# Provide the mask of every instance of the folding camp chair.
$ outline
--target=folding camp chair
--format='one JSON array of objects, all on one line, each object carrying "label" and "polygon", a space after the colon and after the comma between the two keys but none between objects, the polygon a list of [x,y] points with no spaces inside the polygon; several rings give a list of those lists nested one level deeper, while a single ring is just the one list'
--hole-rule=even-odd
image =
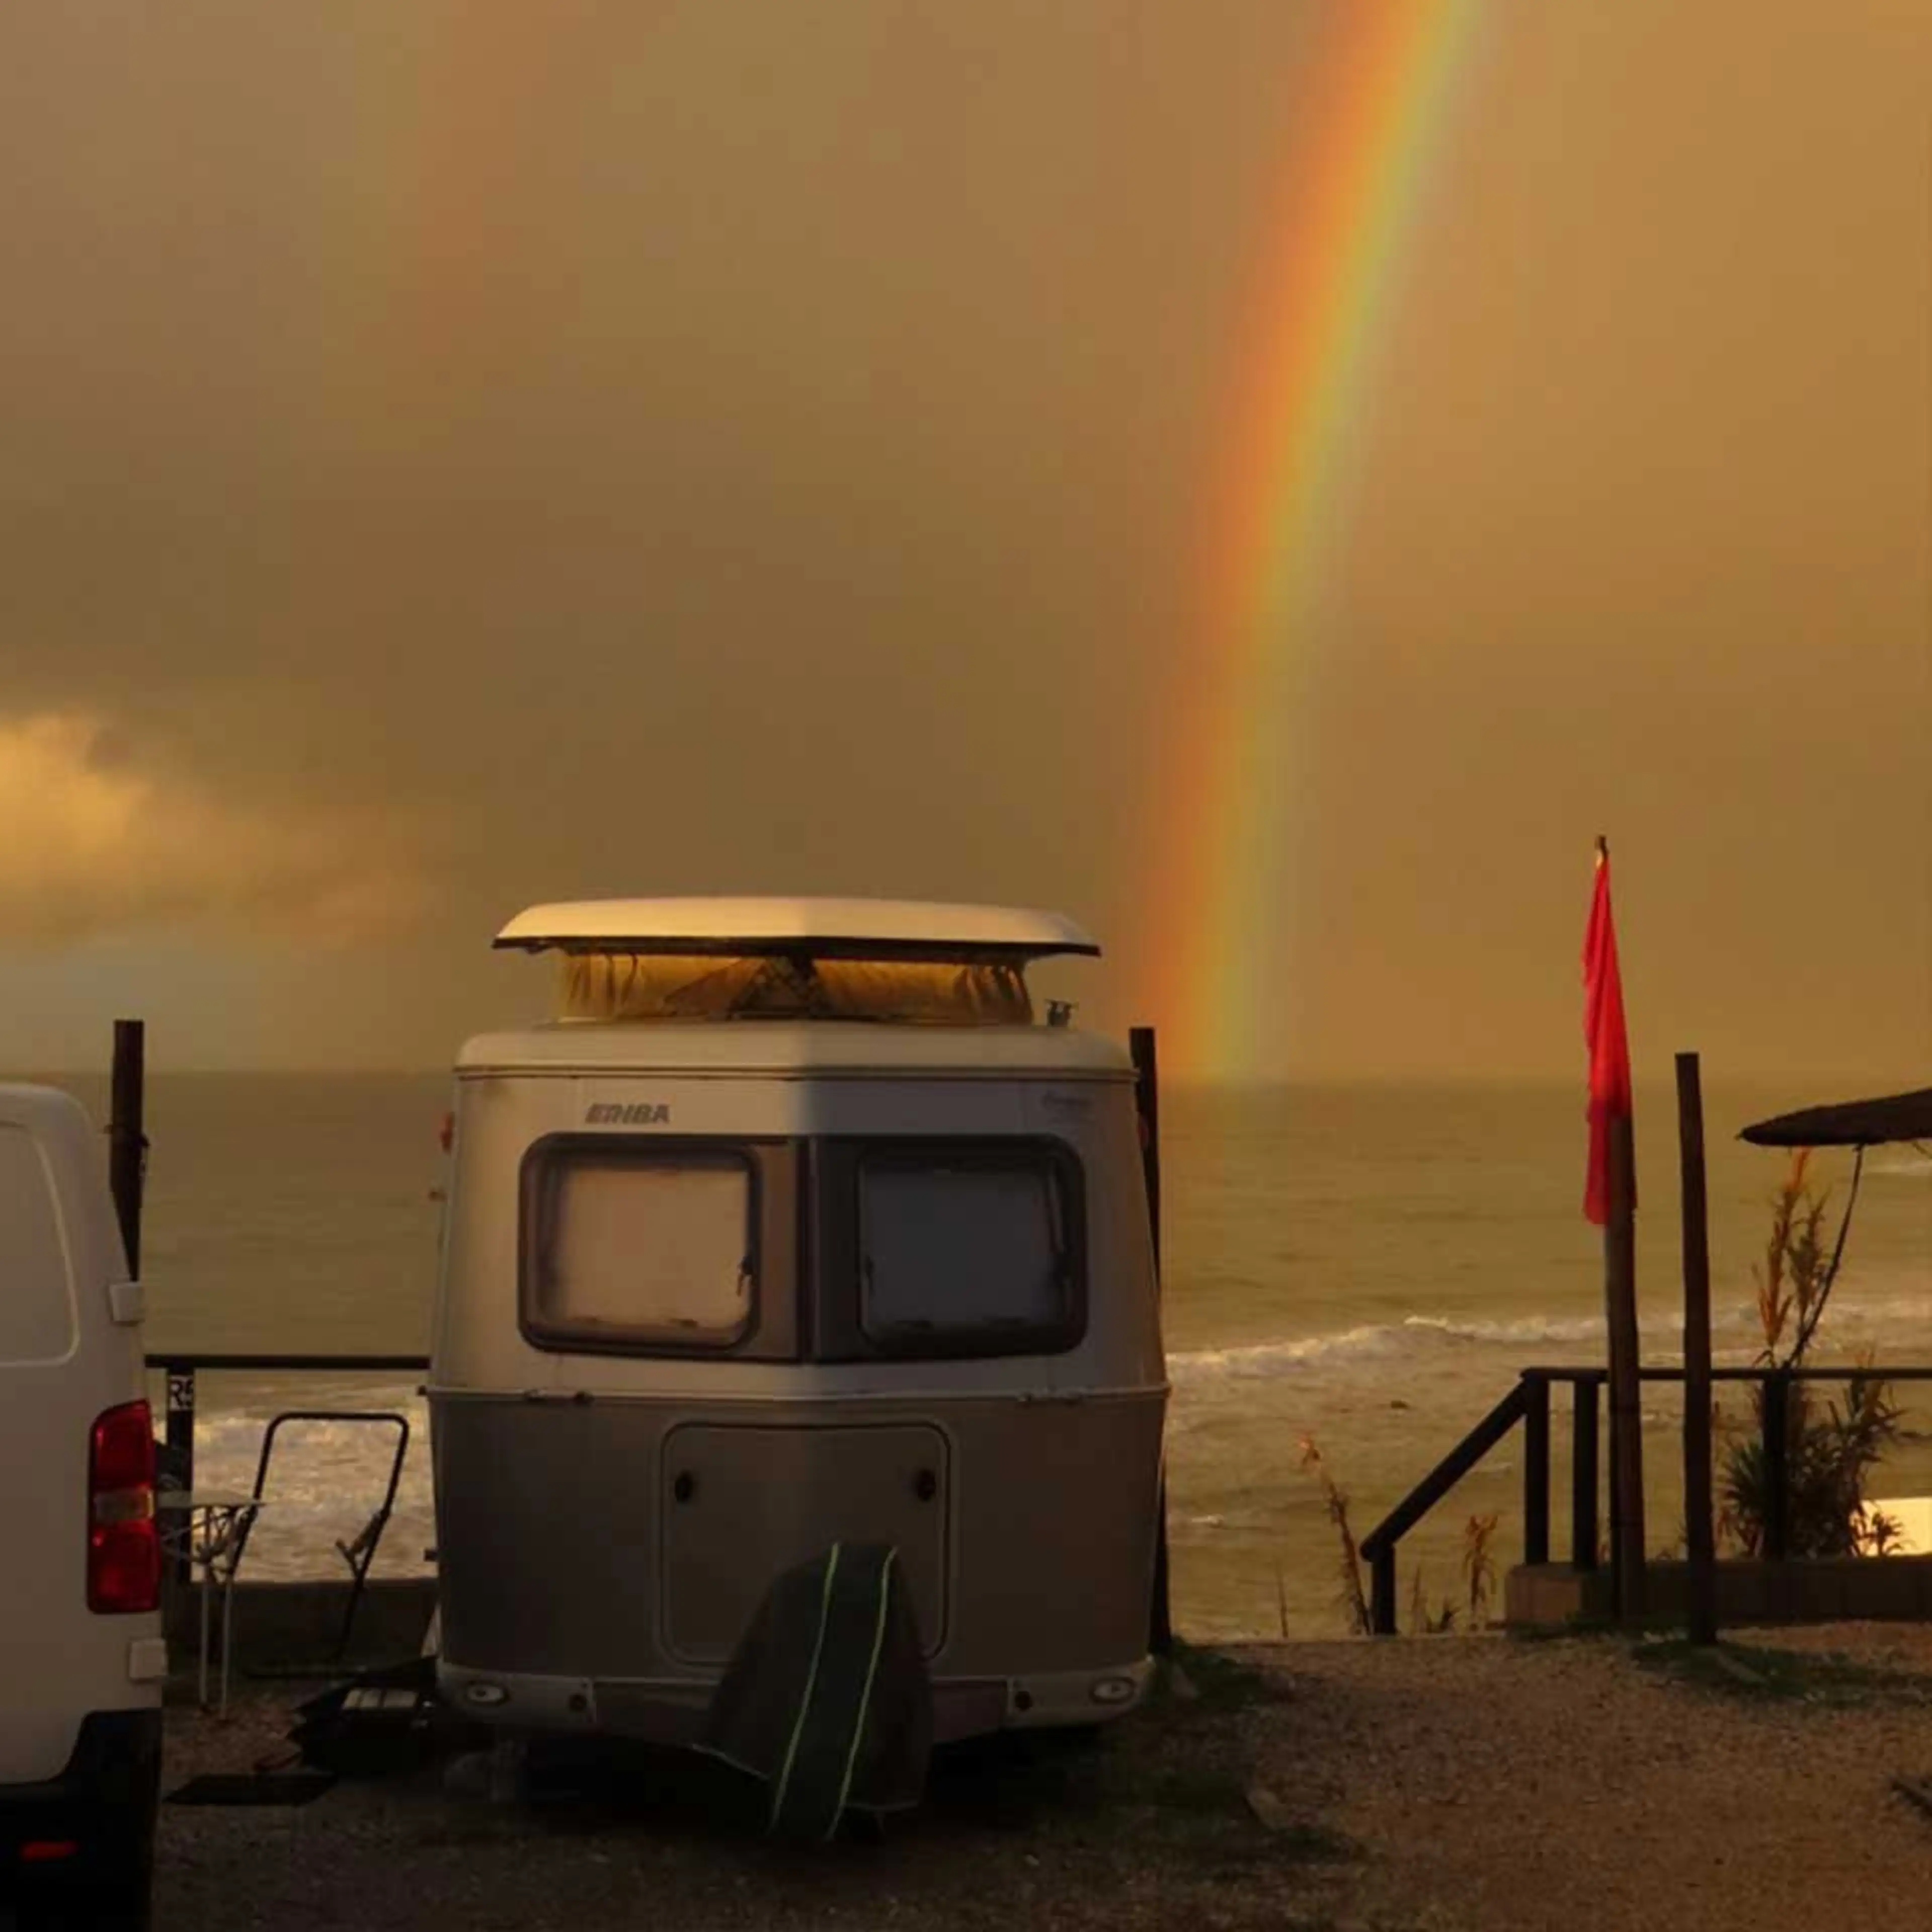
[{"label": "folding camp chair", "polygon": [[[341,1628],[329,1661],[338,1661],[346,1651],[366,1580],[392,1514],[410,1436],[408,1418],[394,1412],[308,1410],[280,1412],[270,1419],[263,1436],[252,1492],[257,1501],[262,1498],[278,1433],[284,1424],[292,1423],[342,1423],[391,1427],[396,1432],[395,1447],[382,1502],[358,1533],[351,1540],[337,1539],[333,1546],[348,1566],[352,1582]],[[238,1568],[254,1522],[252,1511],[242,1525],[230,1570]]]}]

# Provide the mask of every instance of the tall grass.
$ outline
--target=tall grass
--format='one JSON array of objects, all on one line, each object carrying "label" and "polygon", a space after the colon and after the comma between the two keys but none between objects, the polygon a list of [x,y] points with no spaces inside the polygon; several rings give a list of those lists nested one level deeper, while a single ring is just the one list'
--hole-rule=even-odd
[{"label": "tall grass", "polygon": [[1493,1512],[1486,1515],[1471,1515],[1465,1528],[1462,1565],[1467,1586],[1468,1628],[1483,1627],[1494,1585],[1496,1571],[1489,1546],[1498,1527],[1498,1515]]},{"label": "tall grass", "polygon": [[[1820,1404],[1806,1382],[1787,1384],[1784,1455],[1786,1473],[1786,1551],[1793,1558],[1884,1553],[1899,1540],[1900,1526],[1870,1505],[1864,1492],[1870,1472],[1898,1439],[1902,1413],[1867,1355],[1846,1384],[1844,1397]],[[1762,1343],[1756,1364],[1772,1369],[1799,1366],[1817,1334],[1835,1280],[1838,1259],[1822,1238],[1829,1190],[1814,1190],[1808,1178],[1811,1150],[1800,1149],[1772,1202],[1772,1222],[1762,1263],[1754,1270]],[[1748,1557],[1762,1550],[1769,1509],[1768,1474],[1764,1448],[1765,1388],[1758,1384],[1749,1395],[1749,1420],[1739,1425],[1718,1418],[1727,1438],[1723,1448],[1718,1530]]]},{"label": "tall grass", "polygon": [[1432,1612],[1429,1605],[1424,1565],[1418,1564],[1412,1576],[1409,1606],[1411,1634],[1431,1635],[1448,1634],[1454,1630],[1457,1614],[1456,1605],[1447,1598],[1442,1599],[1438,1607]]},{"label": "tall grass", "polygon": [[1320,1486],[1327,1514],[1336,1532],[1340,1544],[1340,1604],[1352,1634],[1371,1635],[1373,1626],[1368,1601],[1363,1585],[1359,1549],[1348,1519],[1348,1498],[1333,1479],[1312,1435],[1304,1435],[1300,1441],[1300,1466]]},{"label": "tall grass", "polygon": [[[1340,1606],[1352,1634],[1372,1634],[1371,1610],[1364,1586],[1359,1547],[1350,1522],[1348,1497],[1336,1481],[1312,1435],[1300,1439],[1300,1467],[1320,1485],[1327,1514],[1336,1532],[1339,1546]],[[1493,1594],[1496,1573],[1490,1546],[1499,1519],[1492,1513],[1470,1516],[1465,1528],[1461,1564],[1466,1590],[1467,1628],[1475,1630],[1483,1626]],[[1432,1609],[1428,1598],[1424,1569],[1419,1563],[1412,1575],[1408,1610],[1410,1629],[1417,1634],[1439,1634],[1453,1631],[1462,1612],[1455,1602],[1445,1596]],[[1282,1634],[1288,1634],[1284,1601],[1280,1606]],[[1280,1572],[1276,1568],[1277,1593],[1280,1593]]]}]

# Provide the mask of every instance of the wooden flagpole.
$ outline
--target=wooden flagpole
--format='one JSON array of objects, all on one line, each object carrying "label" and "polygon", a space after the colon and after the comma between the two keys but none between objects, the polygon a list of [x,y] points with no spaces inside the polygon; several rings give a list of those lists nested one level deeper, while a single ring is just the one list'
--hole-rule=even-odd
[{"label": "wooden flagpole", "polygon": [[[1617,1616],[1625,1622],[1641,1622],[1647,1610],[1638,1322],[1636,1315],[1634,1251],[1635,1172],[1634,1124],[1630,1112],[1612,1112],[1606,1123],[1609,1189],[1604,1237],[1613,1574]],[[1600,836],[1596,845],[1600,863],[1608,863],[1607,838]]]},{"label": "wooden flagpole", "polygon": [[1618,1616],[1625,1623],[1642,1621],[1647,1607],[1640,1378],[1640,1340],[1636,1304],[1634,1258],[1634,1122],[1628,1113],[1612,1116],[1609,1142],[1610,1192],[1605,1238],[1606,1312],[1608,1325],[1612,1476],[1615,1493],[1615,1556]]}]

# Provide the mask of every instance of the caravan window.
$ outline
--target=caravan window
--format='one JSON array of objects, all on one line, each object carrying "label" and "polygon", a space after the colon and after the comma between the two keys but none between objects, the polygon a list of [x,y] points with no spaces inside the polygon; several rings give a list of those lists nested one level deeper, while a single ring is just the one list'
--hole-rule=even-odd
[{"label": "caravan window", "polygon": [[994,1354],[1055,1352],[1074,1346],[1084,1328],[1084,1302],[1079,1166],[1070,1150],[1046,1142],[968,1143],[868,1148],[856,1160],[855,1244],[859,1335],[871,1352],[902,1354]]},{"label": "caravan window", "polygon": [[540,1144],[525,1162],[523,1318],[532,1339],[549,1346],[722,1350],[734,1348],[750,1334],[754,1319],[759,1264],[758,1168],[748,1150],[590,1137]]}]

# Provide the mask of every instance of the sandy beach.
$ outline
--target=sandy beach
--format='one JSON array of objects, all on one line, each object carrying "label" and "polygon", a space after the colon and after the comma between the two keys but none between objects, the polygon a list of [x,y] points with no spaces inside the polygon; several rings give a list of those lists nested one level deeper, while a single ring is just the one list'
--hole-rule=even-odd
[{"label": "sandy beach", "polygon": [[[506,1804],[451,1791],[443,1772],[340,1785],[302,1810],[164,1808],[158,1900],[163,1932],[260,1926],[618,1927],[881,1926],[910,1928],[1005,1924],[1400,1929],[1673,1927],[1698,1932],[1850,1921],[1906,1923],[1932,1876],[1932,1821],[1893,1789],[1893,1778],[1932,1777],[1932,1629],[1843,1624],[1727,1638],[1720,1664],[1691,1660],[1670,1639],[1465,1637],[1264,1646],[1184,1654],[1181,1676],[1144,1714],[1093,1742],[970,1753],[935,1765],[927,1807],[874,1843],[846,1843],[808,1855],[772,1848],[716,1814],[683,1760],[665,1761],[626,1791],[557,1792]],[[223,1724],[172,1712],[167,1788],[202,1769],[240,1769],[286,1752],[284,1706],[263,1699]]]}]

